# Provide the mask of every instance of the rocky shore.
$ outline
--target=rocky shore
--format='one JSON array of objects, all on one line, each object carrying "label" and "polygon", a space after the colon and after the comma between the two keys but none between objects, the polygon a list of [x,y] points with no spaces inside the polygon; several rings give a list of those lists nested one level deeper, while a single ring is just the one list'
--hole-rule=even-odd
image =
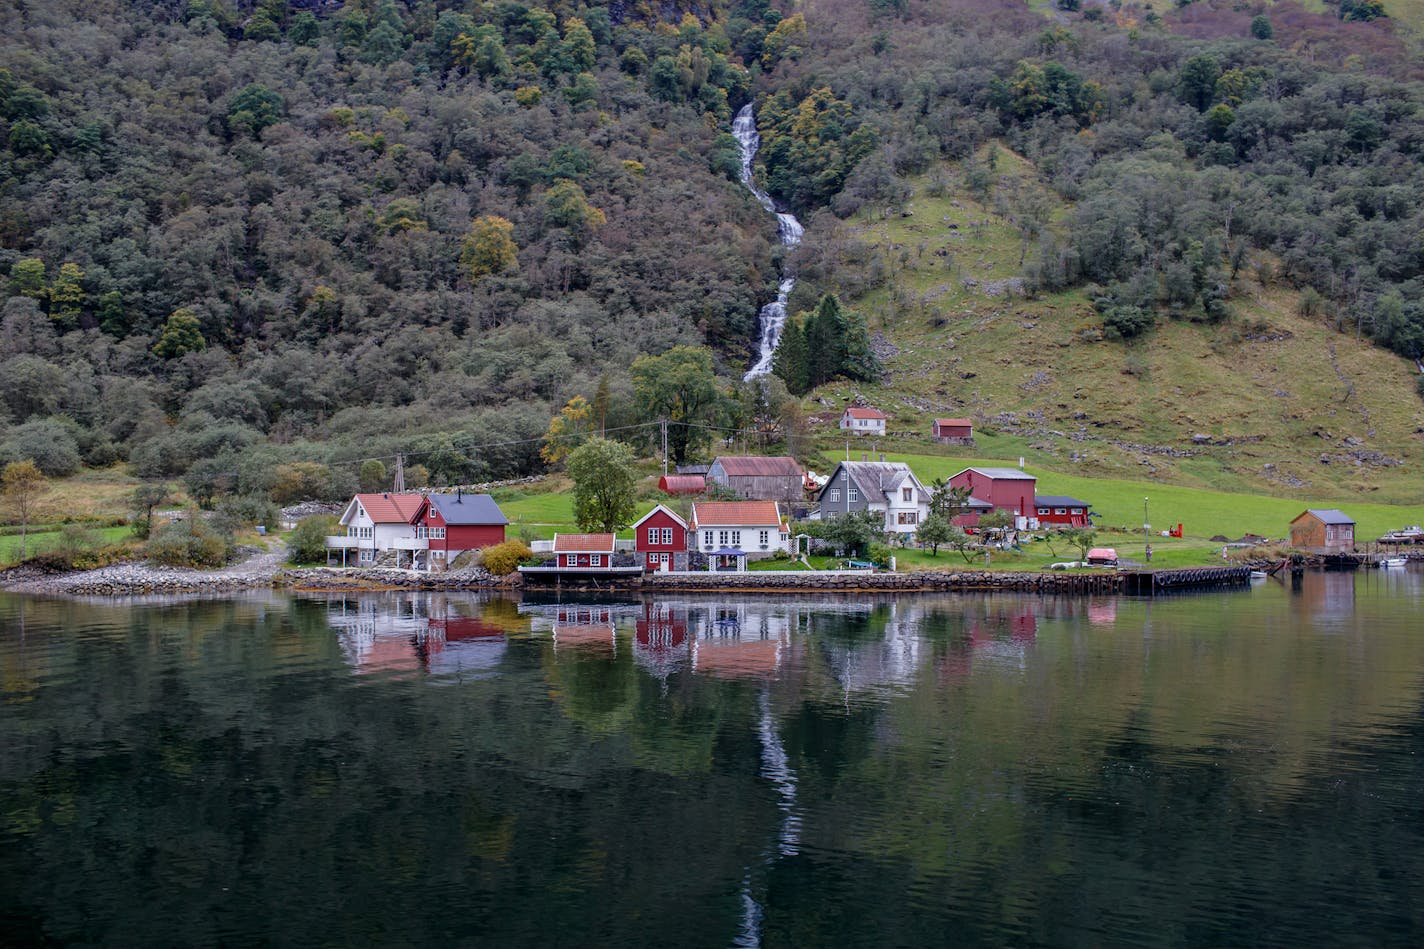
[{"label": "rocky shore", "polygon": [[1123,587],[1122,575],[1112,572],[1073,574],[1043,572],[941,571],[922,571],[905,573],[838,572],[751,572],[736,574],[652,574],[642,581],[644,591],[676,591],[803,592],[810,590],[850,593],[862,592],[1004,591],[1052,594],[1119,593]]}]

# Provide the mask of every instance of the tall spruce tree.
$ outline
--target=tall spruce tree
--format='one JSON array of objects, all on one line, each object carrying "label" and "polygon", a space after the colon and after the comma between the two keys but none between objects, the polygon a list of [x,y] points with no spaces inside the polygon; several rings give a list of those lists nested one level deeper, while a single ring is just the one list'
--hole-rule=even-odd
[{"label": "tall spruce tree", "polygon": [[807,340],[801,315],[787,318],[777,345],[773,362],[773,373],[782,380],[789,392],[800,396],[810,390],[810,379],[808,365]]},{"label": "tall spruce tree", "polygon": [[845,347],[846,331],[845,317],[838,300],[833,294],[826,294],[821,299],[807,321],[805,329],[809,388],[813,388],[841,374],[844,370],[846,351]]}]

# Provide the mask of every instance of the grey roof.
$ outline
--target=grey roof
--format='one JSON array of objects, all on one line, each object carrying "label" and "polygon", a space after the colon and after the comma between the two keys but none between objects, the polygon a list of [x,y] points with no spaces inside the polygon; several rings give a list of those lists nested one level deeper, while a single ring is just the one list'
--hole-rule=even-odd
[{"label": "grey roof", "polygon": [[1092,506],[1088,502],[1068,496],[1054,495],[1044,495],[1038,494],[1035,499],[1037,506],[1067,506],[1088,507]]},{"label": "grey roof", "polygon": [[1356,524],[1354,520],[1337,509],[1309,509],[1304,513],[1309,513],[1326,525],[1351,525]]},{"label": "grey roof", "polygon": [[1036,477],[1018,469],[997,467],[971,467],[963,470],[968,471],[974,471],[997,480],[1036,480]]},{"label": "grey roof", "polygon": [[[887,503],[887,492],[895,492],[908,480],[918,488],[917,501],[928,502],[929,492],[920,485],[907,464],[898,462],[867,462],[841,461],[837,467],[844,468],[869,505]],[[833,473],[827,485],[835,478]]]},{"label": "grey roof", "polygon": [[448,525],[507,525],[509,521],[489,494],[431,494],[428,499]]}]

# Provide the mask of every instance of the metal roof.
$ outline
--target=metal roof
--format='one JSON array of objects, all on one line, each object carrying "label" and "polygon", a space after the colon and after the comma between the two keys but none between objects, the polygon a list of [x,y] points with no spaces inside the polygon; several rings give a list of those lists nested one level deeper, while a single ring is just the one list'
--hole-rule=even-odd
[{"label": "metal roof", "polygon": [[431,494],[428,499],[446,523],[452,525],[507,525],[509,521],[489,494]]},{"label": "metal roof", "polygon": [[1331,525],[1352,525],[1357,522],[1337,509],[1308,509],[1294,520],[1298,520],[1308,514],[1313,516],[1324,524]]},{"label": "metal roof", "polygon": [[[848,476],[864,496],[867,504],[878,504],[887,503],[887,492],[896,491],[908,481],[917,489],[916,502],[928,502],[930,492],[917,480],[907,464],[899,462],[869,462],[841,461],[837,468],[844,468]],[[834,471],[827,484],[831,484],[835,478]],[[822,494],[826,491],[823,485]]]},{"label": "metal roof", "polygon": [[1036,477],[1018,469],[997,467],[970,467],[963,470],[954,476],[955,477],[968,471],[973,471],[995,480],[1036,480]]},{"label": "metal roof", "polygon": [[660,478],[659,483],[659,489],[669,494],[700,494],[706,492],[706,478],[702,475],[682,475],[667,475]]},{"label": "metal roof", "polygon": [[1035,495],[1036,506],[1065,506],[1090,507],[1091,505],[1087,502],[1067,496],[1053,495]]},{"label": "metal roof", "polygon": [[802,467],[794,458],[787,456],[720,456],[714,460],[714,465],[720,464],[728,476],[745,477],[793,477],[799,479],[803,477]]}]

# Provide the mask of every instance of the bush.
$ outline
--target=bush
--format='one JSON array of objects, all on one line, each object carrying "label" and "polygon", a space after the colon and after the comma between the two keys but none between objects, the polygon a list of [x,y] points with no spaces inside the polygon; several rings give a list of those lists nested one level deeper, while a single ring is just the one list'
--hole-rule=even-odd
[{"label": "bush", "polygon": [[226,496],[217,505],[213,524],[220,533],[231,534],[260,525],[270,530],[275,530],[280,520],[280,512],[276,505],[261,495]]},{"label": "bush", "polygon": [[233,545],[231,536],[221,533],[195,512],[190,512],[180,519],[172,521],[155,530],[145,549],[145,555],[153,562],[169,566],[214,567],[225,565],[231,554]]},{"label": "bush", "polygon": [[59,539],[36,554],[32,561],[38,565],[53,570],[89,570],[109,565],[123,558],[129,552],[124,545],[107,545],[100,534],[80,524],[68,524],[61,528]]},{"label": "bush", "polygon": [[491,575],[502,576],[513,573],[521,561],[531,558],[533,554],[529,547],[519,540],[507,540],[502,543],[484,549],[481,556],[481,564]]},{"label": "bush", "polygon": [[323,560],[326,556],[325,537],[336,535],[339,530],[339,519],[332,515],[318,515],[302,519],[287,539],[289,551],[289,561],[293,563],[310,563]]}]

